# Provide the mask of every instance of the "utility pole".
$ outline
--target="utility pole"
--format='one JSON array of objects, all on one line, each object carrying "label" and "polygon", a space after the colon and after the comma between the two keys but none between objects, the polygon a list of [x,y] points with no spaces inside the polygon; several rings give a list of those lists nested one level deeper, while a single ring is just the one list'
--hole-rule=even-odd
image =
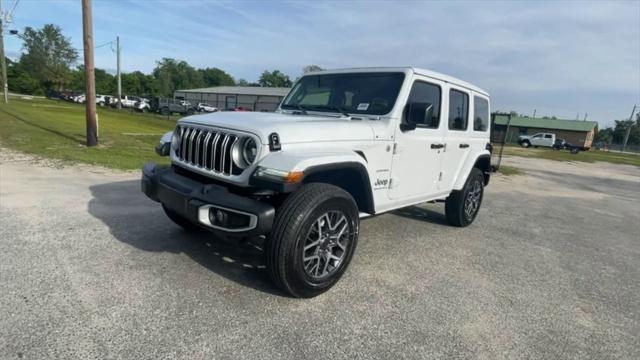
[{"label": "utility pole", "polygon": [[98,143],[97,133],[96,108],[95,79],[93,45],[92,19],[91,0],[82,0],[83,30],[84,58],[86,89],[86,139],[88,147],[96,146]]},{"label": "utility pole", "polygon": [[584,117],[583,121],[586,121],[587,119],[587,113],[586,111]]},{"label": "utility pole", "polygon": [[2,73],[3,86],[4,100],[5,103],[8,103],[8,86],[7,75],[6,62],[4,50],[4,39],[3,35],[4,29],[5,15],[2,11],[1,5],[2,1],[0,0],[0,53]]},{"label": "utility pole", "polygon": [[121,110],[121,101],[122,97],[121,90],[121,79],[120,58],[120,45],[119,36],[117,36],[116,39],[116,47],[117,69],[117,90],[118,102],[117,104],[118,110]]},{"label": "utility pole", "polygon": [[533,114],[533,116],[531,117],[535,118],[537,109],[534,109]]},{"label": "utility pole", "polygon": [[632,112],[629,119],[629,126],[627,127],[624,139],[622,148],[622,152],[624,152],[626,149],[627,143],[630,135],[631,127],[634,125],[630,123],[633,119],[633,116],[635,112],[637,105],[634,105]]}]

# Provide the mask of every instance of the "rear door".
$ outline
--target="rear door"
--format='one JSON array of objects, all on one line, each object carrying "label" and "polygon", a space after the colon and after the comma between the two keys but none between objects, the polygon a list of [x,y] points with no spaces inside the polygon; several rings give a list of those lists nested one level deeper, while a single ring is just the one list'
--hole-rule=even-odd
[{"label": "rear door", "polygon": [[445,84],[434,80],[418,79],[414,81],[407,103],[414,102],[427,103],[433,105],[432,119],[426,119],[424,124],[418,124],[416,129],[404,131],[397,128],[395,138],[395,146],[392,164],[392,177],[389,195],[390,199],[404,199],[408,202],[417,201],[431,197],[438,192],[437,185],[440,166],[440,155],[444,146],[443,139],[443,125],[441,119],[442,95]]},{"label": "rear door", "polygon": [[450,191],[452,188],[457,176],[470,152],[471,148],[469,136],[470,101],[471,95],[469,90],[449,84],[448,89],[448,105],[445,119],[446,121],[445,141],[446,145],[442,154],[440,180],[438,184],[439,189],[443,191]]}]

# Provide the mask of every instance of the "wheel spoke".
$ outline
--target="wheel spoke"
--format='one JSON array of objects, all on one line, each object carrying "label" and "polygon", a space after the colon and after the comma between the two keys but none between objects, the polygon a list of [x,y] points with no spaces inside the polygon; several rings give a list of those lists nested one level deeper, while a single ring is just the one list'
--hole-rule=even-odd
[{"label": "wheel spoke", "polygon": [[319,245],[321,241],[319,238],[318,240],[314,241],[311,243],[305,246],[304,249],[305,252],[310,249],[314,247],[320,246]]},{"label": "wheel spoke", "polygon": [[329,259],[325,259],[324,265],[321,275],[325,275],[327,273],[327,269],[329,264]]},{"label": "wheel spoke", "polygon": [[307,257],[304,257],[303,260],[305,263],[315,259],[319,259],[319,255],[315,254]]}]

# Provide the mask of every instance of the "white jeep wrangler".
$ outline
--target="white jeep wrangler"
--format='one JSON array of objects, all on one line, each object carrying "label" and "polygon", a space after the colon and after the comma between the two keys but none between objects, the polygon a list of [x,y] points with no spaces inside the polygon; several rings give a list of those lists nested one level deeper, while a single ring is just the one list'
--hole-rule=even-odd
[{"label": "white jeep wrangler", "polygon": [[259,237],[264,239],[266,264],[272,279],[282,290],[296,297],[313,297],[331,288],[344,273],[356,249],[361,218],[428,201],[444,201],[446,216],[451,225],[463,227],[471,224],[477,215],[490,174],[489,95],[478,87],[445,75],[414,68],[366,68],[316,72],[304,75],[294,86],[275,113],[251,112],[220,112],[185,117],[178,122],[175,130],[163,136],[156,150],[159,154],[171,156],[171,166],[144,165],[141,190],[150,198],[161,203],[169,218],[187,230],[203,229],[243,237]]}]

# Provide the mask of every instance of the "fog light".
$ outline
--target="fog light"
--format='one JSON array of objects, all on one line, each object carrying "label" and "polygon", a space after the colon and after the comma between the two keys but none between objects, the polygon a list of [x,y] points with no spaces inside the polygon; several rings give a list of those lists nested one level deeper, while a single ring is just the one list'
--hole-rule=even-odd
[{"label": "fog light", "polygon": [[211,223],[212,224],[218,226],[223,226],[226,224],[227,220],[227,216],[226,212],[220,209],[211,208],[209,214],[209,219]]},{"label": "fog light", "polygon": [[232,209],[221,207],[214,205],[203,205],[198,210],[198,221],[202,224],[206,226],[224,230],[230,232],[234,232],[245,231],[253,229],[257,226],[258,219],[256,215]]}]

